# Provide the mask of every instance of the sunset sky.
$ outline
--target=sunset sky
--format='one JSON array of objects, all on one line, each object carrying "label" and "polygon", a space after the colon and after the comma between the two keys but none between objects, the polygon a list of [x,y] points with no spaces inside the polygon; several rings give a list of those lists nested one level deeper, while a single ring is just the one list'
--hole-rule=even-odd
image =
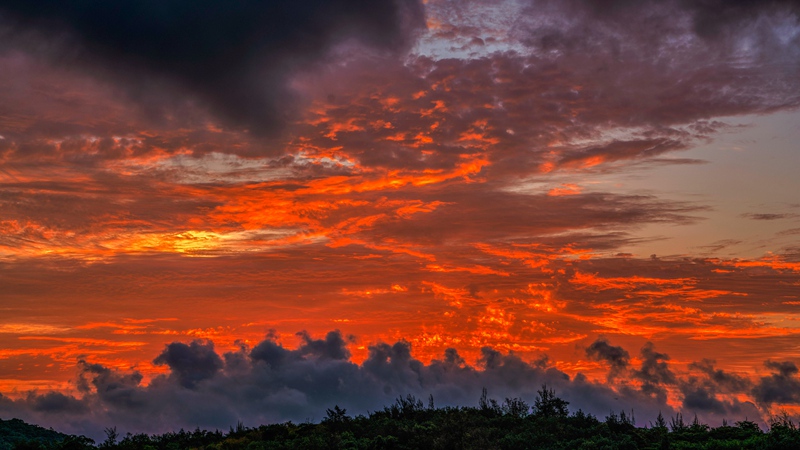
[{"label": "sunset sky", "polygon": [[484,386],[491,396],[532,398],[544,382],[576,408],[604,417],[612,410],[635,408],[641,426],[658,413],[696,415],[716,426],[723,420],[764,419],[781,410],[800,416],[800,5],[797,1],[713,0],[428,0],[122,1],[0,0],[0,418],[18,417],[60,430],[93,435],[114,424],[123,432],[146,432],[318,418],[336,403],[355,415],[380,408],[401,395],[433,396],[439,405],[475,405]]}]

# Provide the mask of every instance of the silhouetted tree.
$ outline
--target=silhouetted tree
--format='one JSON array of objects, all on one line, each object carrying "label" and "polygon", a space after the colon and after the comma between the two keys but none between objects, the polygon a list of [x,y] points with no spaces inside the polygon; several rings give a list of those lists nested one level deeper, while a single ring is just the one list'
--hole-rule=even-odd
[{"label": "silhouetted tree", "polygon": [[523,400],[518,398],[506,398],[504,403],[501,408],[504,415],[509,415],[513,417],[519,418],[523,418],[529,415],[530,410],[530,406]]},{"label": "silhouetted tree", "polygon": [[324,423],[342,423],[346,422],[350,419],[346,414],[346,409],[341,408],[336,404],[333,409],[326,409],[326,417],[321,421]]},{"label": "silhouetted tree", "polygon": [[673,432],[677,432],[685,430],[687,427],[683,420],[682,413],[678,412],[675,417],[670,419],[670,430]]},{"label": "silhouetted tree", "polygon": [[659,413],[654,423],[650,423],[653,429],[662,430],[666,431],[667,429],[667,424],[660,410]]},{"label": "silhouetted tree", "polygon": [[113,447],[116,443],[118,439],[118,433],[116,427],[110,427],[104,428],[104,432],[106,435],[106,439],[100,444],[100,448],[109,448]]},{"label": "silhouetted tree", "polygon": [[568,416],[568,407],[569,402],[563,400],[557,397],[553,389],[548,389],[545,383],[541,389],[537,391],[537,396],[534,401],[533,411],[533,415],[537,417],[557,417],[562,418]]}]

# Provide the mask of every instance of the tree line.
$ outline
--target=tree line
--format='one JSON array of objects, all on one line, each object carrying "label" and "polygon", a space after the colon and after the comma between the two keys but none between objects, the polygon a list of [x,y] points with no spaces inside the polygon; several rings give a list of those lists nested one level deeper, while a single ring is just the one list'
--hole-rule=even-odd
[{"label": "tree line", "polygon": [[[800,431],[787,414],[771,418],[768,431],[764,431],[754,422],[746,420],[714,428],[697,420],[686,421],[680,413],[668,418],[659,415],[654,422],[637,427],[633,412],[610,413],[603,421],[580,410],[570,413],[567,402],[557,396],[553,390],[544,385],[531,405],[519,398],[507,398],[502,402],[489,398],[484,388],[477,407],[436,407],[431,396],[426,403],[412,396],[400,397],[391,405],[367,415],[350,416],[338,405],[326,410],[326,416],[318,423],[285,423],[246,427],[241,422],[227,432],[202,430],[170,432],[159,435],[131,434],[120,436],[115,428],[106,429],[106,439],[99,443],[83,436],[69,436],[14,420],[0,422],[0,450],[74,450],[97,449],[140,450],[171,450],[188,449],[211,450],[346,449],[586,449],[609,450],[624,449],[704,449],[800,449]],[[2,431],[12,425],[16,426],[16,437],[8,438]],[[20,423],[29,426],[33,435],[25,435]]]}]

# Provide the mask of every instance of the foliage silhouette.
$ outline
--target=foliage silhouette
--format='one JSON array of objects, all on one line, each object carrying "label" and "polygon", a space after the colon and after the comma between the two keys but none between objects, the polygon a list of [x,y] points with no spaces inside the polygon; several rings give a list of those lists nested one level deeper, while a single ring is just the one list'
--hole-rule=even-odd
[{"label": "foliage silhouette", "polygon": [[67,440],[70,436],[58,432],[35,425],[28,424],[18,419],[4,420],[0,419],[0,450],[8,450],[16,448],[20,449],[30,449],[47,448],[53,445]]},{"label": "foliage silhouette", "polygon": [[[636,427],[633,412],[612,412],[602,421],[580,410],[570,414],[567,402],[557,397],[552,389],[542,385],[532,407],[520,398],[506,398],[502,405],[483,391],[477,407],[435,407],[431,396],[427,406],[413,396],[400,397],[391,405],[367,415],[348,416],[346,410],[335,404],[319,423],[296,424],[289,422],[248,428],[239,421],[228,433],[197,430],[190,432],[182,430],[158,435],[128,434],[120,439],[115,427],[106,429],[107,438],[98,448],[125,450],[175,450],[184,449],[217,450],[339,449],[588,449],[612,450],[619,449],[662,449],[748,449],[755,450],[800,448],[800,430],[786,412],[773,417],[766,433],[753,421],[741,421],[732,426],[725,421],[721,427],[713,428],[695,419],[688,425],[680,412],[668,422],[661,414],[647,427]],[[69,436],[13,420],[0,422],[0,432],[9,427],[29,433],[16,432],[13,442],[8,440],[9,433],[0,434],[0,450],[44,449],[49,450],[83,450],[96,448],[93,441],[81,436]]]}]

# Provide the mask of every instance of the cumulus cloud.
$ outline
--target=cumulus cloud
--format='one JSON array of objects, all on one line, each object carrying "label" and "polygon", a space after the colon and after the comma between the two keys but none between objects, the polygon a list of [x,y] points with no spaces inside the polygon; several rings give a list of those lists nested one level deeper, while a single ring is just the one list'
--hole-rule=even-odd
[{"label": "cumulus cloud", "polygon": [[[155,360],[168,366],[170,371],[143,384],[141,374],[135,370],[124,371],[80,361],[75,394],[32,391],[16,399],[0,395],[0,414],[19,417],[70,432],[101,438],[103,427],[116,426],[123,432],[162,432],[183,427],[226,428],[240,420],[249,426],[280,421],[319,420],[326,409],[338,404],[352,414],[367,414],[410,394],[422,400],[432,395],[437,406],[475,406],[484,388],[496,399],[519,397],[531,403],[543,384],[555,389],[558,396],[569,402],[572,411],[580,410],[602,417],[613,411],[633,409],[645,423],[660,413],[667,415],[676,413],[667,401],[668,390],[676,389],[683,413],[696,413],[700,419],[716,423],[726,419],[766,417],[773,403],[795,404],[800,397],[797,366],[791,362],[766,362],[767,367],[776,372],[754,384],[745,377],[718,369],[710,359],[691,363],[688,372],[676,373],[668,364],[669,357],[649,342],[640,349],[641,368],[622,371],[631,364],[628,351],[600,337],[584,349],[591,358],[608,362],[618,383],[591,382],[581,372],[572,377],[550,364],[546,356],[528,362],[512,352],[504,353],[484,346],[475,366],[468,364],[452,347],[426,365],[413,357],[410,344],[403,340],[391,344],[380,342],[370,345],[366,359],[359,365],[349,359],[348,341],[337,329],[318,339],[305,332],[298,333],[299,344],[295,349],[285,348],[273,333],[251,348],[243,344],[236,350],[216,355],[212,341],[172,342]],[[758,405],[740,398],[751,394]]]},{"label": "cumulus cloud", "polygon": [[209,342],[193,341],[188,345],[178,342],[169,344],[162,354],[155,359],[154,363],[159,365],[164,364],[168,365],[172,375],[176,377],[180,385],[187,388],[195,386],[197,382],[213,377],[223,366],[223,362],[214,350],[213,343]]},{"label": "cumulus cloud", "polygon": [[327,333],[324,339],[314,339],[306,332],[304,331],[297,334],[302,339],[302,343],[298,350],[305,356],[311,356],[322,359],[343,360],[347,360],[351,356],[349,351],[346,346],[347,341],[351,341],[355,338],[351,336],[344,337],[340,332],[332,331]]},{"label": "cumulus cloud", "polygon": [[432,395],[437,405],[475,406],[484,387],[494,398],[519,397],[531,402],[543,384],[550,386],[576,409],[602,416],[617,407],[634,407],[646,415],[665,405],[645,405],[639,397],[622,395],[601,384],[589,382],[582,374],[573,378],[547,363],[546,358],[530,363],[513,354],[504,354],[488,347],[483,349],[477,366],[468,365],[455,349],[448,349],[441,358],[425,364],[413,357],[409,342],[377,343],[370,346],[368,357],[360,364],[349,361],[346,338],[337,331],[331,331],[323,339],[315,339],[306,333],[299,333],[302,343],[295,349],[286,349],[271,336],[251,348],[243,347],[218,357],[210,341],[175,342],[168,345],[155,361],[169,365],[170,373],[155,378],[147,385],[142,384],[142,376],[136,371],[123,372],[96,364],[80,362],[78,395],[32,392],[16,401],[0,396],[0,410],[4,414],[41,422],[66,431],[87,433],[98,438],[103,427],[115,425],[123,432],[156,432],[196,426],[225,428],[241,419],[248,425],[287,420],[318,420],[325,410],[336,404],[353,414],[366,413],[390,404],[398,397],[410,394],[422,399]]}]

